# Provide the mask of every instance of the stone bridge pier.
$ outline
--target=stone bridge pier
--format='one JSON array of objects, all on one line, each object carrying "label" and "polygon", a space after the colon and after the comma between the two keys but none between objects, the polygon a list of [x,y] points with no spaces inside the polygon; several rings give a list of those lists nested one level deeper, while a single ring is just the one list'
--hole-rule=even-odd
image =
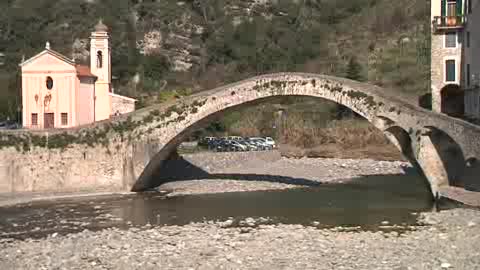
[{"label": "stone bridge pier", "polygon": [[317,99],[326,99],[348,107],[380,129],[408,160],[423,173],[434,196],[444,186],[464,186],[469,189],[478,189],[480,180],[479,162],[480,156],[480,128],[469,123],[425,110],[396,98],[383,89],[372,85],[334,77],[315,74],[293,73],[279,73],[256,77],[187,97],[171,103],[155,105],[111,121],[102,122],[89,126],[71,130],[43,132],[0,132],[0,177],[0,191],[12,192],[31,191],[61,191],[85,189],[142,191],[158,186],[169,179],[159,180],[163,166],[168,160],[177,158],[176,147],[193,132],[230,111],[285,96],[307,96]]}]

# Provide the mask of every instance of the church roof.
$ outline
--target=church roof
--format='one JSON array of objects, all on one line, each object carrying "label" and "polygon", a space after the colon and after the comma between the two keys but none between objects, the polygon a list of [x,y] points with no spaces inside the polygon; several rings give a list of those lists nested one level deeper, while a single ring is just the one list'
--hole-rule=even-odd
[{"label": "church roof", "polygon": [[93,74],[92,74],[89,66],[76,64],[74,61],[59,53],[51,49],[48,42],[47,43],[45,50],[27,60],[20,63],[21,67],[25,66],[46,54],[49,54],[70,65],[75,66],[77,76],[82,77],[98,77]]},{"label": "church roof", "polygon": [[101,19],[100,19],[96,26],[94,28],[96,32],[108,32],[109,29],[108,28],[103,22]]},{"label": "church roof", "polygon": [[83,65],[76,65],[77,76],[82,77],[98,77],[91,73],[90,68],[89,66]]},{"label": "church roof", "polygon": [[21,67],[22,67],[32,62],[37,59],[46,54],[49,54],[69,64],[74,65],[75,65],[75,62],[63,55],[51,49],[49,44],[48,41],[45,50],[27,60],[19,64],[20,66]]},{"label": "church roof", "polygon": [[110,92],[109,91],[109,95],[112,97],[115,97],[126,100],[136,102],[139,100],[132,98],[125,96],[120,95]]}]

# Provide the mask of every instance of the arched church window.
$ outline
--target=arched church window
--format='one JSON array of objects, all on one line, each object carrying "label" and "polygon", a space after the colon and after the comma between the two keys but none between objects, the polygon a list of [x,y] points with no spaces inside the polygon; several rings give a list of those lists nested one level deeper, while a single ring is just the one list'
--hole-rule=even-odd
[{"label": "arched church window", "polygon": [[101,51],[98,51],[97,54],[97,68],[102,68],[103,66],[103,55]]},{"label": "arched church window", "polygon": [[53,87],[53,80],[49,75],[46,79],[46,86],[48,90],[51,90]]}]

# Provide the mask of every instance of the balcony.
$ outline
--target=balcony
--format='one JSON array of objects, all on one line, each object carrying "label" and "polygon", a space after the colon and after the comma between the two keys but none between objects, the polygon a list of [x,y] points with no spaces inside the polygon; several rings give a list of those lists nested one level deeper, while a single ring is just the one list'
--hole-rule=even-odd
[{"label": "balcony", "polygon": [[464,29],[466,22],[466,17],[462,15],[463,16],[435,16],[433,22],[433,31],[436,32]]}]

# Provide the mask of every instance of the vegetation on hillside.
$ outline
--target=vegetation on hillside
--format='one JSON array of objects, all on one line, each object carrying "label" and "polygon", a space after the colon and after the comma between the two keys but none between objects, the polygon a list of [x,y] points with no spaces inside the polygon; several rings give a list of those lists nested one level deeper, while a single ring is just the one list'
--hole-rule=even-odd
[{"label": "vegetation on hillside", "polygon": [[[99,17],[112,29],[112,65],[116,92],[136,97],[140,106],[161,102],[259,74],[283,71],[300,71],[327,74],[371,82],[401,94],[416,97],[429,91],[429,0],[297,0],[256,1],[252,0],[187,0],[183,1],[125,0],[96,0],[92,1],[70,0],[55,1],[47,0],[5,0],[0,2],[0,51],[6,55],[6,64],[0,68],[0,118],[17,118],[20,87],[18,64],[24,56],[28,58],[41,51],[48,39],[54,49],[68,56],[79,55],[77,62],[87,62],[84,53],[88,51],[88,37]],[[290,97],[285,102],[300,118],[311,120],[313,112],[328,111],[336,118],[339,109],[332,104],[321,105]],[[234,131],[251,120],[234,113],[208,128],[214,131]],[[261,117],[250,128],[268,132],[267,126],[271,126],[271,109],[266,105],[248,109]]]}]

